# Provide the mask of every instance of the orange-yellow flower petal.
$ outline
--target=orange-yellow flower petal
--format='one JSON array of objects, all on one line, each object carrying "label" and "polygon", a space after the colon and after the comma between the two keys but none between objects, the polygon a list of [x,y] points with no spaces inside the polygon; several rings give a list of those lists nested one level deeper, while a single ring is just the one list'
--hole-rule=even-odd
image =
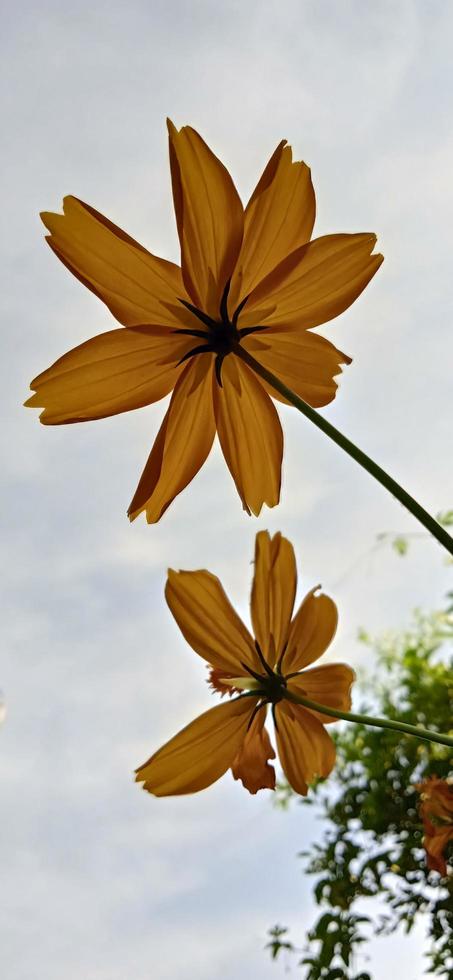
[{"label": "orange-yellow flower petal", "polygon": [[232,764],[232,773],[235,780],[240,779],[245,787],[252,795],[261,789],[275,789],[275,770],[267,761],[275,758],[275,752],[272,747],[268,733],[264,726],[265,718],[265,709],[260,709],[257,713]]},{"label": "orange-yellow flower petal", "polygon": [[42,220],[51,234],[47,238],[48,243],[59,258],[76,277],[105,303],[119,322],[127,326],[146,323],[154,325],[179,326],[176,314],[170,311],[166,304],[175,305],[175,297],[187,297],[179,267],[150,253],[127,234],[90,206],[72,196],[67,196],[63,202],[64,215],[47,212],[41,214]]},{"label": "orange-yellow flower petal", "polygon": [[194,793],[206,788],[220,778],[232,764],[246,733],[248,721],[257,699],[248,697],[224,703],[209,710],[201,715],[181,731],[160,749],[145,763],[136,770],[136,781],[144,783],[144,789],[158,797]]},{"label": "orange-yellow flower petal", "polygon": [[[257,335],[250,335],[243,339],[242,344],[262,366],[274,373],[279,379],[313,407],[317,408],[328,404],[334,399],[338,386],[333,377],[341,373],[341,365],[350,363],[351,359],[323,337],[304,330],[283,332],[271,328]],[[288,404],[287,400],[269,384],[260,379],[267,392],[274,398]]]},{"label": "orange-yellow flower petal", "polygon": [[281,477],[281,464],[283,449],[283,434],[278,416],[271,400],[254,374],[245,364],[230,355],[224,359],[222,370],[223,388],[215,388],[215,410],[218,435],[226,462],[234,480],[244,508],[248,513],[259,514],[264,503],[271,507],[279,502]]},{"label": "orange-yellow flower petal", "polygon": [[[273,668],[281,652],[287,637],[295,599],[297,580],[296,562],[292,544],[278,532],[272,539],[267,531],[261,531],[256,535],[254,574],[251,597],[251,616],[255,635],[264,656]],[[271,636],[273,649],[269,651],[269,643]]]},{"label": "orange-yellow flower petal", "polygon": [[272,310],[264,319],[260,318],[258,322],[282,328],[285,333],[289,329],[306,329],[315,327],[336,317],[349,307],[360,294],[376,272],[383,260],[383,255],[371,255],[377,237],[371,233],[355,234],[333,234],[316,239],[296,250],[265,278],[251,294],[245,308],[241,324],[246,326],[265,308]]},{"label": "orange-yellow flower petal", "polygon": [[231,177],[226,169],[195,130],[187,125],[178,131],[168,120],[171,174],[177,224],[181,247],[182,272],[185,284],[194,304],[208,314],[217,318],[224,289],[233,271],[241,245],[243,233],[243,207]]},{"label": "orange-yellow flower petal", "polygon": [[255,669],[259,664],[252,637],[229,601],[218,578],[206,570],[177,572],[169,569],[165,594],[167,603],[180,629],[190,646],[209,664],[224,671],[226,675],[239,676],[244,674],[243,662]]},{"label": "orange-yellow flower petal", "polygon": [[173,500],[192,480],[206,459],[211,449],[215,433],[215,425],[212,394],[212,355],[208,354],[190,361],[176,384],[169,406],[128,511],[131,521],[145,510],[148,523],[157,522]]},{"label": "orange-yellow flower petal", "polygon": [[299,705],[291,704],[287,701],[281,701],[276,705],[277,745],[280,762],[290,785],[298,794],[307,795],[308,785],[317,777],[327,777],[335,764],[336,752],[334,744],[323,726],[314,715]]},{"label": "orange-yellow flower petal", "polygon": [[[329,663],[318,667],[303,671],[300,675],[288,681],[288,689],[296,694],[305,696],[309,699],[341,711],[349,711],[351,706],[351,686],[355,679],[355,673],[348,665],[339,663]],[[336,718],[313,710],[312,714],[323,724],[335,722]]]},{"label": "orange-yellow flower petal", "polygon": [[293,251],[310,240],[314,224],[316,205],[310,170],[304,162],[292,162],[292,149],[282,141],[270,159],[246,207],[244,221],[244,239],[231,285],[229,303],[231,314],[243,298],[248,295],[259,282]]},{"label": "orange-yellow flower petal", "polygon": [[336,632],[338,617],[337,607],[331,598],[323,594],[316,594],[315,588],[305,597],[292,621],[289,633],[288,644],[283,663],[283,671],[286,675],[291,672],[301,670],[321,657],[330,644]]},{"label": "orange-yellow flower petal", "polygon": [[68,352],[31,382],[30,388],[36,392],[25,404],[30,407],[44,407],[40,419],[43,424],[58,424],[98,419],[145,406],[160,399],[172,389],[183,369],[177,362],[191,346],[191,338],[172,337],[168,328],[150,328],[139,332],[122,328],[100,334]]}]

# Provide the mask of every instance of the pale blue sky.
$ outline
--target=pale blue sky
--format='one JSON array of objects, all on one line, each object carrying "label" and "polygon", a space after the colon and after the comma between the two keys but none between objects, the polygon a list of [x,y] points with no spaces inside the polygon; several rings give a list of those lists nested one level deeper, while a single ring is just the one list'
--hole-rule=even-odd
[{"label": "pale blue sky", "polygon": [[[282,505],[256,519],[246,517],[218,450],[157,527],[126,520],[126,510],[165,408],[162,404],[102,422],[52,429],[39,426],[37,413],[21,409],[30,379],[70,347],[115,324],[106,308],[65,271],[44,243],[39,210],[59,210],[63,195],[71,192],[92,204],[157,254],[179,261],[168,168],[165,117],[195,126],[227,164],[245,198],[281,137],[311,166],[318,204],[316,232],[375,231],[386,260],[370,286],[348,313],[319,330],[354,359],[326,416],[371,453],[434,512],[452,504],[451,419],[453,198],[452,75],[453,8],[448,1],[396,0],[299,0],[223,2],[36,2],[6,4],[2,16],[3,186],[3,467],[2,537],[5,544],[0,682],[8,707],[0,737],[2,918],[2,966],[5,980],[236,980],[284,978],[284,964],[271,965],[262,951],[267,928],[277,920],[293,926],[296,941],[312,915],[311,888],[294,856],[323,830],[303,807],[284,815],[273,809],[267,792],[251,798],[229,775],[206,793],[178,800],[154,800],[133,784],[131,770],[210,702],[204,668],[179,635],[163,600],[166,567],[208,568],[220,576],[237,607],[246,618],[254,538],[257,529],[283,530],[295,543],[303,591],[320,581],[339,605],[340,627],[330,658],[365,663],[355,635],[362,624],[372,631],[407,625],[413,606],[439,606],[449,583],[438,546],[420,540],[404,562],[386,548],[372,552],[377,532],[417,530],[414,523],[389,496],[290,408],[281,410],[286,442]],[[422,979],[419,937],[373,947],[373,976],[381,980],[403,960],[409,980]]]}]

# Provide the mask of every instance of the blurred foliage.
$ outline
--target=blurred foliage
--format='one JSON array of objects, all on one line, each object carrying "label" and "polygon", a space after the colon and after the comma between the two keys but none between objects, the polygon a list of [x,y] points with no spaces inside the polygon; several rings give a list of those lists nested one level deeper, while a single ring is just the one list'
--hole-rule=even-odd
[{"label": "blurred foliage", "polygon": [[[305,980],[373,980],[371,972],[355,972],[353,964],[372,936],[387,935],[401,929],[408,934],[421,916],[428,934],[427,969],[430,975],[453,979],[453,876],[441,879],[439,874],[428,870],[422,841],[423,829],[418,809],[419,797],[413,785],[431,774],[446,779],[452,768],[451,749],[388,731],[349,724],[334,735],[337,747],[337,767],[328,782],[319,782],[308,800],[300,800],[286,784],[278,787],[277,804],[286,809],[296,801],[316,807],[326,826],[324,840],[302,855],[307,873],[318,876],[313,895],[323,912],[305,937],[303,950],[288,939],[288,930],[279,925],[270,930],[268,948],[273,959],[278,959],[280,952],[304,954],[298,962]],[[440,731],[452,731],[453,665],[448,649],[453,639],[453,594],[449,595],[445,611],[427,616],[417,615],[412,630],[403,634],[388,634],[375,643],[362,631],[359,638],[377,652],[376,675],[361,678],[359,689],[363,700],[359,711],[384,715]],[[382,913],[371,914],[368,899],[381,899]]]},{"label": "blurred foliage", "polygon": [[[391,547],[399,556],[404,557],[408,551],[411,539],[417,538],[430,539],[430,535],[424,532],[410,532],[406,534],[396,534],[392,532],[380,532],[376,538],[378,543],[390,542]],[[449,527],[453,526],[453,508],[436,513],[436,518],[437,522],[444,527]]]}]

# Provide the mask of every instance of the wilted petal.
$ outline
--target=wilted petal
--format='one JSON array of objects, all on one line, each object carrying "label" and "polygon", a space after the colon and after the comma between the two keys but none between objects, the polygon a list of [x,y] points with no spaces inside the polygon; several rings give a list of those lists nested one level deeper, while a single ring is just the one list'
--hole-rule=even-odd
[{"label": "wilted petal", "polygon": [[40,419],[43,424],[57,424],[98,419],[145,406],[160,399],[172,389],[184,368],[176,363],[191,346],[193,340],[173,335],[168,328],[148,328],[140,333],[122,328],[101,334],[76,347],[61,357],[49,368],[32,381],[30,387],[36,392],[25,404],[29,407],[44,407]]},{"label": "wilted petal", "polygon": [[231,354],[222,363],[222,389],[217,384],[214,390],[217,429],[222,450],[246,512],[258,515],[265,502],[270,508],[277,504],[280,496],[281,464],[283,449],[283,436],[279,418],[271,400],[254,374],[248,367]]},{"label": "wilted petal", "polygon": [[233,776],[236,780],[240,779],[245,787],[252,795],[261,789],[275,789],[275,769],[268,764],[268,759],[275,759],[275,752],[272,747],[268,733],[264,726],[265,718],[265,708],[258,710],[245,736],[244,741],[235,758],[231,767]]},{"label": "wilted petal", "polygon": [[218,317],[221,299],[226,285],[231,276],[241,245],[243,230],[243,207],[228,171],[195,130],[187,125],[178,131],[168,120],[171,171],[175,211],[181,247],[182,269],[185,284],[194,304],[212,317]]},{"label": "wilted petal", "polygon": [[[305,696],[311,700],[342,711],[349,711],[351,706],[351,687],[355,679],[355,673],[348,665],[339,663],[329,663],[318,667],[303,671],[300,675],[288,681],[288,689],[296,694]],[[336,718],[314,711],[311,713],[323,724],[335,722]]]},{"label": "wilted petal", "polygon": [[315,217],[315,197],[309,168],[304,162],[292,162],[292,149],[282,141],[270,159],[246,207],[244,221],[244,239],[231,285],[229,304],[231,314],[241,300],[250,293],[259,282],[293,251],[310,240]]},{"label": "wilted petal", "polygon": [[282,700],[276,705],[277,747],[281,764],[289,783],[295,792],[303,795],[307,794],[309,784],[317,777],[327,777],[335,764],[336,753],[334,744],[323,726],[312,714],[302,707]]},{"label": "wilted petal", "polygon": [[421,795],[421,813],[440,820],[448,820],[453,826],[453,780],[447,780],[432,776],[415,785],[415,787]]},{"label": "wilted petal", "polygon": [[145,763],[136,770],[136,781],[144,783],[144,789],[158,797],[194,793],[206,788],[220,778],[232,764],[246,732],[249,719],[257,700],[247,697],[221,704],[204,713],[181,731],[160,749]]},{"label": "wilted petal", "polygon": [[74,275],[106,304],[117,319],[126,326],[145,323],[174,327],[179,325],[176,315],[168,310],[167,304],[174,305],[177,297],[186,297],[180,268],[174,264],[151,254],[137,242],[93,208],[72,196],[66,196],[63,202],[64,215],[47,212],[41,214],[42,221],[51,233],[46,239],[54,252]]},{"label": "wilted petal", "polygon": [[209,674],[208,683],[213,692],[219,693],[222,698],[227,694],[230,698],[235,694],[241,694],[245,691],[250,690],[253,683],[257,686],[259,682],[253,682],[250,674],[242,676],[236,676],[232,673],[228,673],[224,668],[213,667],[208,665]]},{"label": "wilted petal", "polygon": [[283,663],[283,670],[285,674],[301,670],[321,657],[330,644],[335,634],[338,621],[338,614],[336,606],[332,599],[323,593],[316,595],[316,588],[306,596],[293,619],[290,627],[288,644]]},{"label": "wilted petal", "polygon": [[383,260],[383,255],[371,255],[377,237],[372,233],[328,235],[314,240],[294,252],[263,280],[251,294],[246,306],[247,323],[266,306],[271,310],[262,322],[273,327],[281,327],[283,331],[313,328],[336,317],[349,307],[360,294],[376,272]]},{"label": "wilted petal", "polygon": [[443,876],[447,875],[447,865],[445,855],[445,851],[449,843],[453,838],[453,781],[433,776],[415,785],[421,796],[420,814],[423,821],[424,835],[423,842],[427,855],[427,865],[430,870],[435,870]]},{"label": "wilted petal", "polygon": [[[251,598],[251,613],[254,632],[263,654],[272,667],[279,656],[287,638],[296,592],[297,576],[294,550],[290,542],[278,532],[272,539],[267,531],[261,531],[256,535],[254,573]],[[273,639],[271,655],[269,641],[271,636]]]},{"label": "wilted petal", "polygon": [[446,849],[450,841],[453,840],[453,826],[446,827],[438,826],[433,827],[432,833],[428,834],[425,826],[425,833],[423,842],[426,852],[428,869],[437,871],[444,878],[447,874],[447,864],[445,856]]},{"label": "wilted petal", "polygon": [[173,500],[191,481],[207,458],[211,449],[215,433],[215,425],[212,394],[212,355],[208,354],[192,359],[181,376],[174,390],[170,404],[128,511],[131,521],[145,510],[148,523],[157,522]]},{"label": "wilted petal", "polygon": [[189,644],[202,658],[215,668],[223,669],[227,675],[238,676],[244,675],[243,662],[255,669],[259,664],[252,637],[229,601],[218,578],[206,570],[192,571],[175,571],[170,568],[165,592],[167,603],[181,631]]}]

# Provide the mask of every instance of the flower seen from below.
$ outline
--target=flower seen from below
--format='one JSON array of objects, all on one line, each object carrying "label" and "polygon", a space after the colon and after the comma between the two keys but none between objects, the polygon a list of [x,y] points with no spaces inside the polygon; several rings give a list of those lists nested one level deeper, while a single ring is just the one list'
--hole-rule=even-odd
[{"label": "flower seen from below", "polygon": [[416,788],[420,794],[421,800],[419,811],[422,818],[424,833],[423,842],[426,852],[428,869],[437,871],[444,877],[447,873],[447,864],[445,855],[449,842],[453,841],[453,781],[432,777],[416,785]]},{"label": "flower seen from below", "polygon": [[284,434],[271,397],[284,400],[235,355],[241,346],[314,408],[326,405],[336,396],[336,377],[351,358],[311,330],[342,313],[356,299],[381,265],[382,255],[372,254],[376,239],[374,233],[334,234],[311,240],[315,214],[315,198],[308,166],[292,160],[291,149],[282,141],[272,155],[245,209],[227,170],[194,129],[186,126],[179,131],[169,122],[170,161],[174,203],[181,250],[181,267],[154,255],[99,213],[73,196],[64,198],[63,214],[43,213],[50,247],[69,270],[107,305],[123,328],[103,332],[65,354],[32,382],[28,407],[42,407],[41,422],[50,426],[99,419],[151,404],[174,392],[128,511],[131,520],[144,511],[149,522],[157,522],[171,502],[192,480],[209,454],[216,433],[245,510],[258,515],[264,503],[272,507],[279,502]]},{"label": "flower seen from below", "polygon": [[335,719],[286,700],[286,693],[302,696],[331,708],[346,711],[350,708],[350,689],[355,675],[348,665],[333,663],[312,667],[330,644],[337,627],[337,608],[329,597],[312,589],[293,616],[297,578],[293,546],[279,532],[272,539],[267,532],[259,532],[256,538],[254,574],[251,597],[251,615],[255,640],[232,607],[217,577],[206,571],[169,571],[166,592],[167,603],[184,637],[210,667],[210,685],[222,696],[228,692],[231,698],[205,712],[168,742],[137,770],[136,780],[157,797],[197,792],[212,784],[228,770],[252,793],[264,788],[275,789],[275,771],[270,761],[276,757],[265,724],[268,707],[272,709],[278,755],[287,779],[295,792],[306,796],[309,783],[316,777],[327,777],[335,763],[335,746],[324,726]]}]

